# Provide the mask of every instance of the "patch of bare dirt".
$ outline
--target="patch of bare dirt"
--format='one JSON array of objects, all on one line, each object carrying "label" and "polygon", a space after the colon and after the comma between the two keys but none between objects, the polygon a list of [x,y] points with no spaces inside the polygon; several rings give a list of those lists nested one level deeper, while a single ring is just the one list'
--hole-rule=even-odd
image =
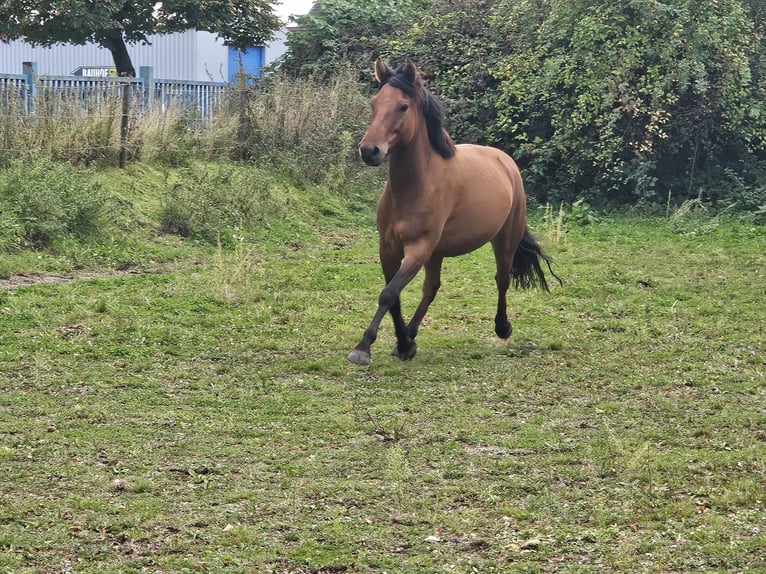
[{"label": "patch of bare dirt", "polygon": [[105,278],[129,275],[152,274],[172,271],[171,267],[159,267],[147,269],[132,268],[121,270],[79,271],[68,273],[58,274],[36,273],[23,273],[4,278],[0,278],[0,290],[10,290],[22,287],[46,284],[60,284],[72,282],[72,281],[99,278]]}]

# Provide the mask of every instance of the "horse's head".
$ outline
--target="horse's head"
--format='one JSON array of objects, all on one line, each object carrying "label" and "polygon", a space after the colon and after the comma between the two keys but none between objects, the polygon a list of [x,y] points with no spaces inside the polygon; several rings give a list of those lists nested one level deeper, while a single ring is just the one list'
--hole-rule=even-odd
[{"label": "horse's head", "polygon": [[407,145],[416,137],[421,121],[425,121],[428,137],[434,149],[446,159],[454,154],[454,145],[442,127],[443,115],[441,104],[426,88],[422,77],[413,63],[408,60],[395,71],[379,59],[375,62],[375,77],[381,87],[377,94],[371,100],[372,118],[367,131],[361,141],[359,148],[362,159],[369,165],[380,165],[392,149],[400,145]]},{"label": "horse's head", "polygon": [[[381,86],[380,91],[371,99],[372,118],[369,126],[359,146],[361,157],[369,165],[380,165],[393,147],[400,143],[407,143],[413,139],[418,121],[416,80],[420,79],[415,65],[408,60],[400,69],[399,76],[385,63],[378,59],[375,64],[375,78]],[[400,87],[396,87],[389,81],[395,77],[399,78],[397,85],[405,83],[413,89],[405,90]]]}]

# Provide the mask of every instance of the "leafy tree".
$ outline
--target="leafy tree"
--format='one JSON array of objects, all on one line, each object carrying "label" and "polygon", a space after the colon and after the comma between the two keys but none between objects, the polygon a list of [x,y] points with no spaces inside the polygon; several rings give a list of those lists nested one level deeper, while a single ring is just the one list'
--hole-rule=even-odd
[{"label": "leafy tree", "polygon": [[400,62],[407,58],[413,59],[426,75],[431,88],[440,98],[448,110],[447,125],[453,136],[460,141],[467,142],[486,143],[489,132],[488,128],[496,121],[494,98],[498,82],[492,71],[501,55],[499,39],[493,35],[489,22],[499,0],[432,0],[429,7],[411,27],[408,31],[387,43],[384,56],[393,61]]},{"label": "leafy tree", "polygon": [[153,1],[110,0],[3,0],[0,4],[0,40],[22,39],[36,45],[50,46],[60,43],[84,44],[91,41],[110,50],[119,76],[135,76],[135,71],[125,42],[146,42],[148,35],[169,33],[194,29],[216,33],[228,43],[240,49],[266,42],[280,25],[269,0],[166,0],[160,3]]},{"label": "leafy tree", "polygon": [[287,40],[288,51],[280,64],[280,70],[295,76],[328,76],[349,65],[360,73],[360,78],[371,80],[371,65],[380,54],[388,41],[409,29],[413,20],[427,7],[427,0],[316,0],[310,12],[296,19],[298,29],[289,34]]},{"label": "leafy tree", "polygon": [[[496,34],[508,39],[505,55],[495,72],[501,84],[497,102],[498,122],[492,137],[505,147],[515,148],[540,199],[585,197],[599,203],[661,202],[671,193],[679,199],[697,194],[706,181],[717,180],[720,185],[725,167],[761,159],[766,145],[766,109],[763,98],[763,35],[755,27],[742,0],[605,0],[597,4],[587,1],[504,0],[494,23]],[[760,3],[751,2],[751,10],[763,12]]]},{"label": "leafy tree", "polygon": [[314,10],[301,21],[306,29],[291,36],[284,68],[301,73],[332,72],[344,58],[366,78],[372,58],[378,54],[395,63],[411,57],[424,71],[432,88],[446,104],[448,127],[457,140],[492,143],[512,153],[523,167],[530,191],[541,201],[585,199],[593,204],[664,203],[669,194],[679,201],[703,191],[707,199],[731,199],[729,182],[750,196],[739,204],[757,206],[766,202],[766,107],[763,96],[766,91],[765,4],[760,0],[567,0],[429,0],[425,3],[363,3],[358,0],[319,0]]},{"label": "leafy tree", "polygon": [[497,55],[487,22],[487,16],[499,0],[317,0],[311,12],[297,19],[299,28],[287,37],[288,51],[279,68],[293,75],[328,76],[349,65],[358,72],[362,82],[370,82],[372,62],[378,55],[399,64],[406,58],[413,59],[428,77],[431,86],[449,108],[449,127],[461,140],[486,141],[485,127],[494,120],[494,107],[488,94],[498,82],[491,72],[491,63]]}]

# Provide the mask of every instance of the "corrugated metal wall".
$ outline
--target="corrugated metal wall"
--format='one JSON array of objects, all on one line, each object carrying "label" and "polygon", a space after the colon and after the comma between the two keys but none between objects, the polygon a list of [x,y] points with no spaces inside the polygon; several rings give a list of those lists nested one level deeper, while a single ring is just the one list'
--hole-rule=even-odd
[{"label": "corrugated metal wall", "polygon": [[287,32],[285,28],[276,31],[274,38],[265,47],[264,61],[267,66],[285,53],[287,49],[286,42],[287,36]]},{"label": "corrugated metal wall", "polygon": [[[191,81],[228,81],[228,49],[213,33],[190,30],[182,33],[150,37],[151,45],[129,45],[128,49],[136,71],[141,66],[153,66],[154,78]],[[48,48],[31,46],[25,42],[13,41],[7,44],[0,41],[0,74],[18,74],[22,72],[22,61],[38,61],[38,75],[69,75],[80,66],[94,66],[113,67],[112,55],[105,49],[93,44],[83,46],[59,45]],[[270,63],[284,51],[284,34],[266,48],[266,63]]]}]

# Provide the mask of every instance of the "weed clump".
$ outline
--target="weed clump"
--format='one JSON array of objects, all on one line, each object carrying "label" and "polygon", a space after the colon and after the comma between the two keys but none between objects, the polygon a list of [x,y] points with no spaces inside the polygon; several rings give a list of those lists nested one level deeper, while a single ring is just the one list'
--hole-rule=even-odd
[{"label": "weed clump", "polygon": [[212,243],[220,242],[229,247],[240,231],[265,223],[267,217],[279,217],[288,206],[272,177],[260,170],[231,164],[195,164],[179,171],[176,177],[165,182],[165,187],[161,195],[160,232],[198,238]]},{"label": "weed clump", "polygon": [[68,239],[83,239],[100,235],[107,224],[106,216],[114,198],[93,178],[91,170],[73,167],[69,164],[44,159],[31,163],[19,160],[12,161],[7,169],[0,171],[0,249],[6,252],[20,248],[42,249],[50,247],[56,242]]}]

